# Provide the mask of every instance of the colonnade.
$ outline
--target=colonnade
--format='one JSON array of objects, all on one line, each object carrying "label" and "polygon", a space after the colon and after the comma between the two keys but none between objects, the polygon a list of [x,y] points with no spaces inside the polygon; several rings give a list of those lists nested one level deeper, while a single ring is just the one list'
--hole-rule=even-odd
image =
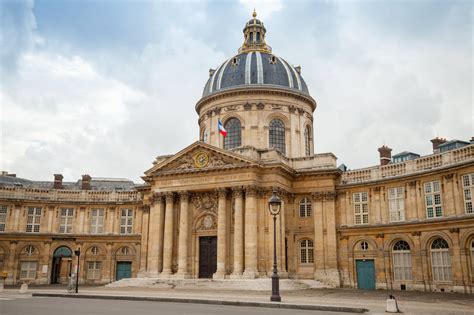
[{"label": "colonnade", "polygon": [[[191,192],[187,191],[156,193],[151,198],[148,246],[148,255],[146,263],[146,273],[149,277],[172,278],[188,278],[192,277],[190,266],[190,248],[193,239],[189,232],[191,231],[190,225],[193,220],[193,213],[190,204]],[[230,236],[228,224],[231,213],[231,209],[227,207],[230,198],[234,198],[234,222],[233,245],[233,270],[230,277],[235,278],[254,278],[258,276],[257,259],[257,197],[258,189],[255,185],[246,187],[220,188],[215,191],[217,195],[217,270],[213,277],[215,279],[223,279],[228,275],[229,267],[226,262],[230,252],[228,239]],[[179,230],[178,239],[174,240],[175,223]],[[173,212],[179,210],[179,222],[174,222],[175,216]],[[177,257],[177,268],[173,268],[173,256]],[[177,248],[178,252],[174,253],[173,248]],[[172,246],[176,241],[178,246]],[[174,206],[178,201],[179,207]]]}]

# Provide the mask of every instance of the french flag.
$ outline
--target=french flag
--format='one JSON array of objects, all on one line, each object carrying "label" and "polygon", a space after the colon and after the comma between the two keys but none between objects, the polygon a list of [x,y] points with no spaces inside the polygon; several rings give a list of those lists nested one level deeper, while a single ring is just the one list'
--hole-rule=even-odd
[{"label": "french flag", "polygon": [[224,128],[220,119],[219,117],[218,122],[218,130],[220,133],[221,134],[225,137],[224,138],[227,136],[227,132]]}]

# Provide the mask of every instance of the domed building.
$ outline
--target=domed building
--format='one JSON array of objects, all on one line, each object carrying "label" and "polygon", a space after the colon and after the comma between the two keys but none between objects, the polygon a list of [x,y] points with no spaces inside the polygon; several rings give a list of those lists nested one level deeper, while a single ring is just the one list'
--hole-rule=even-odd
[{"label": "domed building", "polygon": [[[143,176],[144,184],[136,185],[124,179],[96,178],[86,175],[76,182],[62,182],[62,175],[56,174],[53,182],[34,182],[5,173],[0,174],[0,271],[5,271],[7,284],[26,282],[42,284],[65,282],[75,268],[76,250],[80,250],[80,283],[108,283],[130,277],[165,279],[210,278],[219,280],[267,278],[272,275],[274,234],[276,238],[276,255],[280,278],[313,279],[326,286],[371,289],[474,292],[474,214],[472,197],[474,193],[474,141],[432,139],[433,154],[425,156],[405,151],[391,156],[392,149],[386,146],[379,147],[380,165],[350,171],[343,165],[339,166],[333,153],[315,153],[313,134],[313,117],[317,104],[303,78],[301,68],[274,54],[266,41],[266,29],[255,13],[243,28],[244,40],[237,53],[210,71],[201,97],[195,106],[201,139],[173,155],[159,156]],[[268,202],[274,192],[282,201],[274,226]]]}]

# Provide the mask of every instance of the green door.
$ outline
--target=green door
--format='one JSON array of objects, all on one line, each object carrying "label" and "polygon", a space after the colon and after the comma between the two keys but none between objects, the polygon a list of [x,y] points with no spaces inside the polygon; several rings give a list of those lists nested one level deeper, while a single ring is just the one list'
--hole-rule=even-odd
[{"label": "green door", "polygon": [[375,275],[374,260],[356,260],[357,279],[358,287],[359,289],[374,290],[375,290]]},{"label": "green door", "polygon": [[121,262],[117,262],[116,271],[116,280],[120,280],[124,278],[131,278],[131,262],[123,261],[119,261]]}]

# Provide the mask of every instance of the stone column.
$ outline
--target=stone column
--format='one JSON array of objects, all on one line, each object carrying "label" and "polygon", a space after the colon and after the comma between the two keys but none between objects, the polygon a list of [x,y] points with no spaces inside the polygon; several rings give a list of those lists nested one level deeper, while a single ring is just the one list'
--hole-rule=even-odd
[{"label": "stone column", "polygon": [[188,235],[189,227],[189,192],[185,191],[179,192],[180,198],[180,218],[179,229],[178,266],[177,277],[185,279],[186,278],[190,278],[190,275],[188,271],[188,247],[189,239]]},{"label": "stone column", "polygon": [[338,246],[336,224],[336,191],[329,191],[325,193],[324,200],[324,216],[326,220],[326,241],[325,245],[327,250],[326,251],[326,261],[327,261],[325,273],[326,273],[326,281],[335,287],[340,287],[341,283],[340,275],[338,267],[337,254],[338,250]]},{"label": "stone column", "polygon": [[163,269],[160,275],[166,277],[172,275],[172,267],[173,233],[173,216],[174,196],[172,192],[165,193],[166,205],[165,215],[164,232],[163,259]]},{"label": "stone column", "polygon": [[108,209],[107,226],[108,224],[107,233],[109,234],[113,234],[114,232],[114,223],[115,213],[115,209],[116,208],[112,207]]},{"label": "stone column", "polygon": [[[313,243],[314,249],[314,279],[324,282],[326,281],[325,264],[326,260],[324,248],[324,225],[323,204],[324,192],[316,192],[312,194],[313,200],[313,208],[314,230],[314,239]],[[296,245],[299,247],[299,244]]]},{"label": "stone column", "polygon": [[150,253],[148,250],[149,242],[149,234],[148,236],[149,228],[149,215],[150,209],[149,211],[149,206],[142,206],[141,227],[140,234],[141,232],[141,241],[140,252],[141,250],[140,259],[140,269],[138,273],[137,277],[143,277],[148,276],[148,261]]},{"label": "stone column", "polygon": [[226,210],[227,192],[225,188],[217,189],[218,199],[218,206],[217,239],[217,270],[213,277],[215,279],[224,279],[226,274],[227,235],[227,212]]},{"label": "stone column", "polygon": [[14,241],[10,241],[10,246],[9,253],[8,262],[6,262],[6,269],[8,272],[7,278],[5,280],[5,284],[10,284],[8,285],[16,284],[17,270],[16,266],[19,264],[15,261],[15,257],[18,257],[16,250],[18,242],[17,240],[12,240]]},{"label": "stone column", "polygon": [[258,254],[257,247],[257,186],[250,186],[245,188],[246,197],[245,204],[245,265],[244,278],[256,278],[258,274],[257,265],[258,258],[257,255]]},{"label": "stone column", "polygon": [[243,235],[243,191],[241,187],[236,187],[232,189],[234,197],[235,202],[234,225],[234,256],[233,271],[232,278],[241,278],[243,271],[243,260],[244,256],[243,249],[244,242]]},{"label": "stone column", "polygon": [[163,244],[163,225],[164,207],[163,196],[158,193],[153,195],[153,202],[150,208],[150,218],[149,231],[148,250],[148,254],[147,273],[149,277],[156,277],[159,273],[162,266]]}]

